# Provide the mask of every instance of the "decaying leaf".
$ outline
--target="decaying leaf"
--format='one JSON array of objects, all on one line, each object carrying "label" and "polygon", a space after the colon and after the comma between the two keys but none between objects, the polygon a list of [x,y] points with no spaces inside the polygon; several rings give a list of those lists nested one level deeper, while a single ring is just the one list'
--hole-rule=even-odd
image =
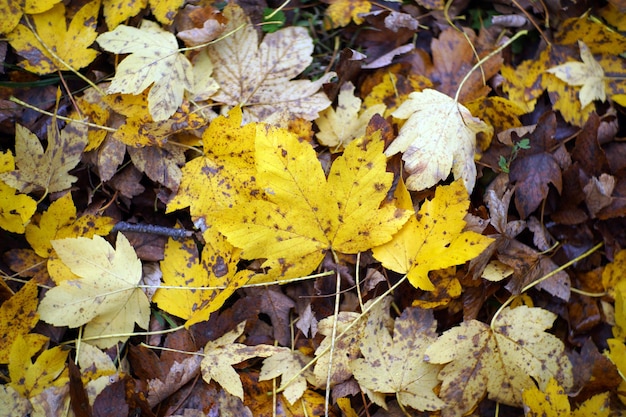
[{"label": "decaying leaf", "polygon": [[474,320],[464,322],[459,326],[445,332],[425,352],[426,360],[432,363],[445,364],[438,377],[442,382],[440,397],[447,403],[442,412],[443,416],[461,416],[473,409],[486,393],[492,400],[515,406],[522,406],[522,392],[535,386],[535,380],[541,389],[545,389],[550,379],[555,378],[566,390],[573,386],[572,365],[564,352],[564,346],[562,340],[544,331],[551,327],[556,315],[544,309],[521,306],[514,309],[505,308],[495,320],[492,328],[481,322]]},{"label": "decaying leaf", "polygon": [[303,80],[291,81],[297,76],[312,62],[313,42],[305,28],[292,26],[267,34],[259,44],[256,30],[241,8],[231,2],[224,10],[224,15],[229,21],[224,33],[235,33],[208,47],[207,52],[214,66],[214,77],[221,89],[210,99],[230,107],[240,105],[244,110],[244,116],[248,121],[286,122],[292,118],[299,117],[309,120],[315,119],[320,111],[328,107],[330,102],[324,93],[318,92],[323,84],[335,75],[332,71],[315,81]]},{"label": "decaying leaf", "polygon": [[[360,350],[365,358],[352,361],[350,365],[356,379],[362,387],[377,393],[394,394],[399,402],[414,409],[432,411],[440,409],[446,404],[439,399],[433,390],[439,383],[437,375],[441,367],[424,361],[424,353],[427,347],[437,339],[436,322],[431,311],[408,307],[395,321],[393,337],[375,316],[370,315],[364,330],[364,336],[360,342]],[[376,403],[376,397],[371,398]],[[380,405],[386,408],[386,403]]]},{"label": "decaying leaf", "polygon": [[262,268],[270,268],[267,275],[258,279],[286,279],[306,275],[319,265],[327,249],[348,253],[356,253],[389,241],[410,215],[410,210],[401,210],[392,205],[379,207],[391,184],[393,175],[385,171],[386,159],[382,151],[380,131],[349,144],[343,155],[334,161],[327,181],[311,144],[300,142],[296,136],[284,129],[258,126],[256,138],[257,184],[265,190],[267,199],[256,199],[238,204],[217,214],[216,225],[232,244],[243,249],[243,259],[265,258]]},{"label": "decaying leaf", "polygon": [[213,341],[208,342],[204,349],[204,357],[201,363],[201,368],[203,379],[208,383],[214,380],[221,385],[224,390],[242,400],[244,395],[242,383],[237,373],[232,366],[233,365],[254,357],[268,357],[285,349],[286,348],[266,345],[249,346],[234,342],[242,335],[246,322],[242,322],[233,330]]},{"label": "decaying leaf", "polygon": [[402,151],[406,171],[411,175],[406,179],[407,189],[417,191],[426,189],[447,178],[451,170],[457,180],[462,178],[469,193],[473,190],[476,178],[476,168],[474,162],[476,143],[476,134],[480,132],[492,132],[492,128],[470,114],[468,109],[448,96],[432,89],[426,89],[421,92],[410,93],[409,97],[392,115],[397,118],[408,119],[402,127],[398,136],[385,152],[388,157]]},{"label": "decaying leaf", "polygon": [[[98,54],[96,50],[89,48],[96,38],[97,17],[100,6],[100,0],[94,0],[84,5],[74,16],[69,26],[66,25],[65,6],[62,2],[48,10],[28,17],[32,22],[32,26],[37,35],[26,25],[20,24],[11,32],[7,36],[9,42],[17,52],[28,61],[21,64],[26,70],[39,74],[48,74],[55,71],[78,70],[90,64]],[[49,51],[53,51],[60,60],[54,57]],[[38,40],[40,39],[44,42],[45,46]]]},{"label": "decaying leaf", "polygon": [[290,404],[294,404],[297,400],[301,398],[307,388],[306,378],[300,372],[309,359],[300,352],[290,350],[286,348],[266,358],[263,363],[259,377],[260,381],[276,378],[280,376],[283,383],[293,380],[284,390],[283,394]]},{"label": "decaying leaf", "polygon": [[547,72],[551,73],[572,86],[581,86],[579,94],[579,99],[583,108],[595,100],[606,101],[606,94],[604,82],[604,70],[595,59],[587,46],[584,42],[579,40],[580,55],[583,62],[570,62],[548,69]]},{"label": "decaying leaf", "polygon": [[[415,287],[431,291],[435,289],[428,277],[428,271],[445,268],[463,263],[478,256],[494,240],[475,232],[463,231],[466,224],[464,218],[469,207],[469,196],[461,180],[457,180],[451,185],[437,187],[434,199],[424,202],[416,216],[412,216],[390,242],[372,249],[374,257],[383,263],[385,267],[400,273],[407,274],[410,282]],[[412,208],[411,198],[405,186],[401,182],[395,192],[398,207],[408,210]]]},{"label": "decaying leaf", "polygon": [[[56,240],[51,243],[63,263],[79,278],[66,280],[61,277],[52,277],[62,282],[47,292],[38,309],[42,320],[58,326],[78,327],[86,324],[83,334],[85,338],[107,335],[127,334],[133,331],[135,323],[143,328],[147,328],[150,314],[150,305],[145,293],[137,287],[142,275],[141,263],[137,257],[134,250],[123,234],[118,233],[115,250],[106,240],[97,235],[90,239],[81,237]],[[88,342],[102,348],[107,348],[119,342],[127,340],[129,336],[113,336],[101,338]]]},{"label": "decaying leaf", "polygon": [[164,30],[158,24],[144,19],[140,28],[121,25],[114,30],[100,35],[97,39],[98,44],[105,50],[118,54],[131,54],[119,64],[115,76],[108,89],[109,93],[139,94],[152,85],[148,95],[149,111],[155,121],[165,120],[174,114],[183,101],[183,94],[185,90],[191,90],[194,84],[192,66],[188,59],[179,52],[177,41],[174,35]]},{"label": "decaying leaf", "polygon": [[567,394],[555,379],[550,379],[544,392],[535,387],[531,387],[523,392],[523,397],[525,413],[524,415],[528,417],[564,417],[568,416],[575,417],[608,417],[611,413],[609,393],[598,394],[587,400],[579,406],[576,410],[572,412]]},{"label": "decaying leaf", "polygon": [[84,149],[87,144],[87,126],[79,123],[70,123],[61,131],[57,130],[56,123],[52,123],[48,128],[47,143],[47,148],[44,153],[43,147],[37,136],[21,125],[16,125],[16,164],[18,169],[13,171],[0,173],[0,180],[24,193],[29,193],[34,191],[50,193],[67,190],[77,178],[69,173],[80,161]]}]

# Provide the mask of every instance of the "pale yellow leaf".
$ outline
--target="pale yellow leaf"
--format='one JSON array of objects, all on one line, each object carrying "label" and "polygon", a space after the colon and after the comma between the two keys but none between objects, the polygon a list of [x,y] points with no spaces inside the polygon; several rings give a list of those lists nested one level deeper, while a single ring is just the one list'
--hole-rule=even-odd
[{"label": "pale yellow leaf", "polygon": [[595,59],[587,46],[584,42],[579,40],[580,55],[583,62],[579,62],[573,61],[548,69],[547,72],[551,73],[571,86],[582,86],[578,97],[583,108],[593,101],[598,100],[604,102],[606,99],[606,94],[603,68]]},{"label": "pale yellow leaf", "polygon": [[266,35],[259,45],[257,31],[241,8],[230,2],[224,10],[224,15],[229,21],[224,33],[234,32],[231,35],[208,47],[207,52],[214,66],[214,78],[221,89],[210,99],[230,107],[240,105],[244,110],[244,119],[249,121],[284,122],[296,117],[312,120],[318,117],[318,113],[329,106],[330,102],[323,92],[318,92],[323,84],[335,75],[332,71],[313,82],[308,80],[292,80],[306,69],[312,61],[313,42],[307,30],[302,27],[290,26]]},{"label": "pale yellow leaf", "polygon": [[315,122],[320,130],[316,135],[316,137],[320,143],[336,150],[341,149],[356,138],[364,135],[366,130],[367,124],[373,115],[377,113],[382,115],[387,107],[383,103],[375,104],[364,110],[359,115],[361,108],[361,100],[354,95],[354,85],[350,82],[342,84],[338,97],[338,104],[336,109],[330,107],[322,112]]},{"label": "pale yellow leaf", "polygon": [[[81,237],[58,240],[51,242],[61,260],[79,279],[65,280],[48,291],[41,302],[38,310],[42,320],[57,326],[79,327],[86,324],[83,336],[87,338],[101,335],[132,333],[135,323],[143,328],[147,328],[150,314],[150,305],[145,293],[137,286],[142,276],[142,266],[133,248],[123,234],[118,233],[115,250],[106,240],[97,235],[90,239]],[[129,336],[115,336],[97,339],[89,342],[101,348],[107,348],[119,342],[127,340]]]},{"label": "pale yellow leaf", "polygon": [[286,387],[283,394],[292,406],[296,401],[302,397],[307,387],[307,383],[303,373],[300,372],[309,360],[305,355],[298,351],[292,351],[286,347],[265,359],[259,375],[259,381],[269,380],[280,376],[282,382],[292,381]]},{"label": "pale yellow leaf", "polygon": [[178,107],[182,104],[184,91],[193,89],[194,84],[192,66],[188,59],[180,53],[176,37],[171,33],[163,29],[156,23],[144,19],[140,28],[121,25],[114,30],[98,36],[97,42],[105,50],[118,54],[131,54],[118,65],[115,76],[108,89],[108,93],[118,93],[139,94],[152,85],[148,95],[148,103],[149,111],[155,121],[166,120],[175,113]]},{"label": "pale yellow leaf", "polygon": [[435,90],[426,89],[421,92],[410,93],[409,97],[392,115],[397,118],[408,119],[402,127],[398,136],[384,152],[388,157],[402,151],[406,171],[411,175],[406,179],[407,189],[417,191],[426,189],[447,178],[451,171],[456,179],[462,178],[468,191],[472,192],[476,178],[476,170],[474,159],[476,144],[476,134],[480,132],[491,132],[493,128],[471,115],[468,109],[448,96]]}]

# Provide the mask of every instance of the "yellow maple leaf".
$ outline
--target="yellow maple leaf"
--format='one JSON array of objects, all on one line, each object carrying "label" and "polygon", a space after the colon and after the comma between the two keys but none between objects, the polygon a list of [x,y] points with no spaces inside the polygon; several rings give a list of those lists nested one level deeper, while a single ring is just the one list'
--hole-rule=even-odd
[{"label": "yellow maple leaf", "polygon": [[214,78],[221,88],[211,99],[216,102],[229,106],[241,105],[244,111],[244,121],[264,121],[270,123],[285,122],[296,116],[312,121],[317,118],[319,112],[329,106],[330,102],[323,92],[318,92],[323,84],[335,75],[332,71],[313,82],[308,80],[292,80],[308,67],[312,61],[313,41],[305,28],[292,26],[267,34],[259,44],[257,31],[241,8],[233,3],[229,3],[224,10],[224,15],[229,21],[224,33],[234,32],[229,36],[207,47],[207,52],[214,66]]},{"label": "yellow maple leaf", "polygon": [[[364,330],[364,335],[360,340],[360,350],[365,358],[353,360],[350,366],[359,385],[376,393],[395,394],[399,403],[423,411],[432,411],[441,409],[445,405],[432,390],[440,384],[437,376],[441,366],[429,363],[424,361],[424,353],[427,347],[437,339],[436,322],[431,311],[408,307],[394,322],[393,338],[387,329],[375,315],[370,314]],[[376,396],[371,396],[372,400],[377,403]],[[387,406],[383,402],[380,406]]]},{"label": "yellow maple leaf", "polygon": [[[129,18],[135,16],[148,5],[148,0],[103,0],[103,10],[106,22],[109,29],[113,29]],[[164,25],[170,25],[179,10],[183,4],[185,0],[151,0],[150,4],[153,15],[157,20]]]},{"label": "yellow maple leaf", "polygon": [[242,257],[246,259],[265,258],[262,268],[269,268],[267,279],[286,279],[306,275],[319,265],[327,248],[344,253],[357,253],[387,242],[410,216],[411,210],[401,210],[392,205],[380,206],[393,180],[393,174],[385,172],[386,158],[382,152],[383,144],[379,132],[354,141],[347,146],[343,155],[334,161],[327,180],[314,150],[309,143],[301,143],[296,136],[286,130],[265,126],[258,126],[256,138],[257,184],[266,192],[266,199],[253,199],[216,214],[216,226],[233,245],[243,249]]},{"label": "yellow maple leaf", "polygon": [[358,25],[363,23],[364,19],[361,15],[368,13],[371,9],[371,2],[368,0],[327,0],[330,4],[327,9],[325,14],[328,19],[324,22],[325,29],[332,29],[347,26],[352,21]]},{"label": "yellow maple leaf", "polygon": [[259,381],[264,381],[276,378],[280,376],[283,382],[291,381],[282,393],[288,401],[292,405],[303,396],[307,388],[307,383],[306,379],[301,371],[304,366],[310,359],[299,351],[293,351],[287,348],[283,349],[266,358],[263,363],[259,376]]},{"label": "yellow maple leaf", "polygon": [[0,14],[3,18],[0,21],[0,33],[9,33],[17,26],[23,14],[35,14],[42,13],[52,8],[57,3],[61,0],[26,0],[19,2],[12,0],[0,0]]},{"label": "yellow maple leaf", "polygon": [[[202,251],[202,256],[199,260],[198,250],[193,239],[187,239],[183,241],[170,238],[165,246],[164,259],[160,264],[163,277],[163,284],[168,288],[159,288],[152,299],[162,310],[187,320],[185,326],[208,320],[210,314],[220,308],[236,289],[240,287],[248,281],[250,273],[246,271],[237,272],[237,264],[239,260],[239,250],[234,248],[213,228],[209,228],[204,232],[203,237],[206,243]],[[197,287],[207,287],[206,291]]]},{"label": "yellow maple leaf", "polygon": [[[0,228],[15,233],[24,233],[26,225],[30,220],[37,208],[37,202],[29,196],[25,194],[19,194],[16,189],[0,181]],[[9,151],[0,153],[0,173],[13,171],[15,168],[13,157]]]},{"label": "yellow maple leaf", "polygon": [[356,138],[364,135],[366,130],[367,124],[373,115],[377,113],[382,115],[387,107],[384,104],[380,103],[365,109],[359,114],[361,107],[361,100],[354,95],[354,86],[350,81],[341,86],[338,98],[338,104],[336,110],[331,107],[322,112],[315,122],[319,129],[316,137],[321,144],[339,150]]},{"label": "yellow maple leaf", "polygon": [[150,304],[145,293],[137,286],[142,277],[142,266],[133,248],[123,234],[118,233],[115,250],[101,237],[96,235],[91,239],[81,237],[56,240],[52,242],[54,249],[63,263],[80,278],[65,280],[61,277],[52,277],[61,283],[47,291],[39,306],[39,313],[42,320],[57,326],[79,327],[86,324],[83,334],[85,338],[107,335],[117,335],[89,341],[90,343],[102,348],[108,348],[119,342],[127,341],[128,337],[119,335],[133,332],[135,323],[144,329],[148,327],[150,312]]},{"label": "yellow maple leaf", "polygon": [[[457,180],[449,186],[436,187],[435,196],[431,201],[425,201],[416,216],[412,216],[390,242],[372,249],[373,255],[387,268],[400,273],[407,274],[411,284],[417,288],[433,291],[435,288],[428,278],[428,271],[441,269],[460,264],[477,257],[494,240],[475,232],[463,231],[466,224],[464,218],[469,207],[469,196],[461,181]],[[412,206],[411,198],[404,184],[400,182],[395,194],[398,207],[410,210]]]},{"label": "yellow maple leaf", "polygon": [[16,142],[15,146],[17,170],[0,173],[0,180],[24,193],[42,190],[45,194],[67,190],[77,178],[69,173],[80,161],[84,149],[87,143],[87,128],[84,124],[76,123],[69,123],[62,131],[58,130],[54,121],[49,127],[47,136],[48,144],[45,153],[42,145],[37,136],[21,125],[16,125]]},{"label": "yellow maple leaf", "polygon": [[25,235],[26,239],[38,256],[45,258],[49,258],[53,250],[51,241],[55,239],[60,239],[79,236],[91,238],[94,234],[107,235],[111,230],[116,222],[113,219],[105,216],[97,216],[88,214],[77,218],[77,211],[70,192],[65,195],[51,203],[47,211],[40,215],[38,214],[33,217],[32,222],[26,226]]},{"label": "yellow maple leaf", "polygon": [[10,381],[9,385],[24,397],[28,398],[33,397],[50,387],[55,386],[59,387],[65,385],[69,380],[67,371],[65,365],[69,351],[61,346],[57,346],[51,349],[46,350],[39,355],[33,364],[31,357],[35,354],[22,335],[18,335],[14,342],[11,349],[9,365],[8,364]]},{"label": "yellow maple leaf", "polygon": [[247,201],[250,197],[250,193],[258,192],[254,179],[255,169],[254,146],[256,134],[256,125],[252,123],[242,126],[242,112],[240,107],[235,107],[229,113],[228,117],[221,116],[213,120],[203,134],[203,155],[188,162],[182,169],[182,180],[176,195],[168,204],[167,213],[190,206],[191,217],[196,222],[201,219],[208,225],[212,223],[211,219],[215,213],[234,204],[238,201]]},{"label": "yellow maple leaf", "polygon": [[585,43],[579,40],[580,55],[583,62],[570,62],[548,69],[547,72],[553,74],[557,77],[571,86],[581,86],[579,94],[579,99],[583,108],[595,100],[606,101],[606,95],[603,69],[593,56]]},{"label": "yellow maple leaf", "polygon": [[37,298],[37,284],[35,280],[29,280],[22,288],[9,299],[3,302],[0,308],[0,363],[5,364],[9,362],[11,347],[16,338],[21,335],[26,340],[27,344],[37,350],[41,349],[48,340],[48,338],[39,334],[28,334],[40,319],[37,313],[38,296]]},{"label": "yellow maple leaf", "polygon": [[468,109],[448,96],[435,90],[426,89],[421,92],[410,93],[409,97],[392,115],[397,118],[408,119],[402,127],[398,136],[385,151],[387,157],[403,151],[402,159],[405,163],[405,170],[411,175],[406,179],[407,189],[417,191],[426,189],[447,178],[451,170],[456,179],[462,178],[468,191],[472,191],[475,183],[476,175],[474,156],[476,149],[476,134],[480,132],[492,133],[493,128],[471,115]]},{"label": "yellow maple leaf", "polygon": [[572,412],[568,397],[564,390],[555,379],[550,379],[544,392],[533,386],[522,393],[525,411],[524,416],[529,417],[607,417],[611,414],[609,393],[604,393],[593,396],[580,405],[576,410]]},{"label": "yellow maple leaf", "polygon": [[130,54],[118,65],[115,76],[108,89],[109,93],[141,94],[146,88],[151,86],[148,96],[148,109],[154,120],[159,121],[165,120],[174,114],[183,101],[184,90],[191,90],[194,84],[192,66],[188,59],[180,53],[176,37],[171,33],[163,29],[156,23],[143,19],[140,29],[124,25],[119,25],[112,31],[101,34],[96,40],[103,49],[118,54]]},{"label": "yellow maple leaf", "polygon": [[[19,55],[25,57],[27,61],[19,64],[27,70],[41,75],[51,73],[58,70],[65,71],[70,69],[77,70],[86,66],[92,62],[98,54],[96,50],[88,48],[96,38],[97,17],[100,6],[100,0],[94,0],[83,6],[74,16],[68,27],[66,23],[64,3],[60,3],[45,12],[30,16],[37,37],[27,25],[20,24],[11,32],[6,35],[9,42]],[[63,62],[59,61],[50,52],[51,49]],[[45,47],[37,38],[45,42]]]},{"label": "yellow maple leaf", "polygon": [[556,315],[544,309],[521,306],[514,309],[506,308],[496,317],[492,327],[476,320],[466,321],[444,333],[425,350],[426,360],[432,363],[445,364],[438,377],[442,382],[440,396],[446,403],[443,415],[464,415],[473,409],[487,392],[491,400],[514,406],[522,406],[522,391],[535,387],[535,380],[541,389],[545,389],[550,379],[555,378],[566,390],[573,386],[572,365],[565,353],[563,342],[555,336],[545,332],[554,322]]}]

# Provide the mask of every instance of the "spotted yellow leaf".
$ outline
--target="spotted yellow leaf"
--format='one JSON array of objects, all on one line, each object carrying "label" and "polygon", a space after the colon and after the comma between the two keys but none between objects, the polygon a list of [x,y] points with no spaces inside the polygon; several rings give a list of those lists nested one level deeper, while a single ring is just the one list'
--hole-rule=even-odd
[{"label": "spotted yellow leaf", "polygon": [[[26,225],[30,220],[37,208],[37,202],[29,196],[25,194],[18,193],[16,189],[0,181],[0,228],[15,233],[24,233]],[[15,168],[13,157],[9,151],[0,153],[0,173],[13,171]]]},{"label": "spotted yellow leaf", "polygon": [[[78,70],[90,64],[98,54],[96,50],[89,48],[96,38],[97,34],[96,30],[97,18],[100,6],[100,0],[93,0],[85,5],[76,13],[68,27],[66,21],[64,4],[60,3],[45,12],[29,16],[33,28],[37,35],[25,24],[20,24],[11,32],[6,35],[9,42],[19,55],[25,57],[26,61],[20,64],[27,70],[42,75],[57,71]],[[40,41],[44,42],[44,46]],[[50,51],[54,52],[55,56]]]},{"label": "spotted yellow leaf", "polygon": [[[466,224],[464,218],[469,207],[469,196],[462,182],[458,180],[450,185],[437,187],[434,199],[424,202],[417,216],[412,216],[391,241],[372,250],[374,257],[386,267],[399,273],[407,274],[412,286],[431,291],[435,289],[428,277],[428,271],[442,269],[461,264],[478,256],[494,240],[475,232],[463,231]],[[411,197],[402,182],[396,190],[397,206],[408,210],[412,208]]]},{"label": "spotted yellow leaf", "polygon": [[386,158],[382,152],[383,146],[379,131],[354,141],[347,146],[344,154],[334,161],[327,180],[314,150],[309,143],[299,141],[295,135],[286,130],[259,125],[257,129],[256,144],[257,183],[265,192],[266,197],[237,204],[231,209],[224,210],[216,215],[216,225],[232,244],[243,249],[242,257],[246,259],[266,259],[261,267],[270,269],[267,278],[284,280],[308,274],[317,267],[328,249],[346,253],[358,253],[387,242],[409,217],[412,210],[401,210],[390,204],[381,206],[394,177],[386,171]]}]

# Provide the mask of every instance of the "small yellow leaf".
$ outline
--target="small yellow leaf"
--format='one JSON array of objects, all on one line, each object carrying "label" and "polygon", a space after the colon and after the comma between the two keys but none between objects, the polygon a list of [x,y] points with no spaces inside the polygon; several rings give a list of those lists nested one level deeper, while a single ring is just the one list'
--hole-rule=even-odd
[{"label": "small yellow leaf", "polygon": [[[77,327],[85,325],[84,338],[113,334],[125,334],[133,331],[135,323],[143,328],[147,328],[150,315],[150,305],[147,297],[138,284],[142,277],[141,263],[132,247],[123,234],[118,233],[115,250],[106,240],[97,235],[90,239],[81,237],[56,240],[51,243],[61,260],[79,279],[64,280],[46,293],[38,308],[41,319],[57,326]],[[127,340],[129,336],[112,336],[89,341],[100,348],[107,348],[119,342]]]},{"label": "small yellow leaf", "polygon": [[[466,224],[464,218],[469,207],[469,196],[461,181],[457,180],[449,186],[437,186],[433,200],[424,202],[416,217],[412,216],[390,242],[372,249],[373,255],[387,268],[399,273],[408,274],[409,281],[417,288],[431,291],[435,288],[428,278],[429,271],[461,264],[478,256],[494,240],[475,232],[463,231]],[[396,197],[401,208],[410,209],[412,205],[409,193],[401,182],[396,190]]]},{"label": "small yellow leaf", "polygon": [[405,170],[411,175],[406,179],[407,189],[417,191],[426,189],[447,178],[451,170],[457,180],[462,178],[468,191],[472,192],[476,178],[476,170],[474,159],[476,144],[476,134],[480,132],[492,133],[493,128],[473,116],[468,109],[443,93],[430,89],[426,89],[421,92],[410,93],[409,97],[392,115],[397,118],[408,119],[401,129],[398,136],[385,152],[388,157],[402,151]]},{"label": "small yellow leaf", "polygon": [[570,415],[570,406],[568,398],[562,387],[558,383],[555,379],[550,379],[545,389],[545,393],[533,386],[523,391],[523,400],[525,407],[525,417],[558,417]]},{"label": "small yellow leaf", "polygon": [[368,13],[371,8],[371,2],[368,0],[329,0],[330,5],[327,7],[326,14],[329,20],[325,22],[325,29],[332,29],[346,26],[352,21],[358,25],[363,24],[364,19],[361,15]]},{"label": "small yellow leaf", "polygon": [[[28,26],[20,24],[11,32],[6,35],[11,46],[22,56],[28,58],[26,62],[19,64],[27,70],[42,75],[51,73],[58,70],[65,71],[69,69],[78,70],[90,64],[98,54],[96,50],[88,48],[96,38],[97,17],[100,6],[100,0],[94,0],[84,5],[74,16],[69,26],[66,25],[65,6],[61,2],[43,13],[35,14],[29,17],[38,36],[46,45],[41,44]],[[48,50],[52,50],[57,56],[67,64],[70,68],[55,58]]]},{"label": "small yellow leaf", "polygon": [[[162,310],[187,320],[186,326],[208,320],[210,314],[220,308],[233,292],[247,282],[250,274],[244,271],[237,272],[237,264],[239,260],[239,250],[234,248],[213,228],[209,228],[203,235],[205,243],[200,260],[198,254],[198,250],[193,239],[178,240],[170,238],[165,248],[164,259],[160,264],[163,275],[163,284],[167,286],[180,287],[180,289],[172,288],[159,288],[152,299]],[[197,287],[207,287],[206,291]]]},{"label": "small yellow leaf", "polygon": [[[15,233],[24,233],[26,225],[30,220],[37,208],[37,202],[26,194],[17,193],[16,189],[0,181],[0,228]],[[15,169],[13,157],[9,151],[0,153],[0,173],[11,171]]]},{"label": "small yellow leaf", "polygon": [[582,86],[579,93],[579,99],[583,108],[595,100],[606,101],[606,95],[604,77],[604,70],[595,59],[587,46],[584,42],[579,41],[580,55],[583,62],[570,62],[548,69],[547,72],[551,73],[563,81],[572,86]]},{"label": "small yellow leaf", "polygon": [[16,164],[19,169],[8,172],[0,173],[0,180],[24,193],[29,193],[34,191],[51,193],[67,190],[77,178],[69,173],[80,161],[84,149],[87,144],[87,128],[84,124],[76,123],[69,123],[62,131],[58,131],[55,122],[48,127],[47,148],[45,152],[42,145],[37,136],[21,125],[16,125]]},{"label": "small yellow leaf", "polygon": [[259,375],[259,381],[269,380],[280,376],[283,383],[291,381],[282,393],[292,406],[301,397],[307,389],[307,384],[306,379],[301,371],[303,367],[310,359],[298,351],[292,351],[286,347],[265,359]]},{"label": "small yellow leaf", "polygon": [[260,344],[253,346],[249,346],[235,342],[243,333],[245,326],[245,322],[242,322],[233,330],[213,341],[208,342],[204,349],[204,357],[201,363],[201,369],[203,380],[209,384],[213,379],[219,384],[230,394],[243,400],[243,387],[240,378],[232,365],[239,363],[254,357],[268,357],[284,350],[284,348]]},{"label": "small yellow leaf", "polygon": [[9,357],[12,345],[18,336],[24,337],[35,350],[41,349],[48,338],[42,335],[36,334],[28,334],[39,320],[39,315],[37,312],[38,299],[37,294],[37,283],[32,278],[16,293],[9,299],[3,302],[0,308],[0,363],[5,364],[9,362]]},{"label": "small yellow leaf", "polygon": [[180,53],[175,35],[163,29],[156,23],[144,19],[140,28],[136,28],[123,25],[117,26],[113,31],[102,34],[97,38],[98,44],[105,50],[118,54],[131,54],[119,64],[112,82],[108,89],[109,93],[141,94],[146,88],[151,86],[148,96],[149,111],[155,121],[165,120],[172,116],[182,103],[184,91],[192,89],[194,84],[192,66],[188,59]]},{"label": "small yellow leaf", "polygon": [[382,115],[386,108],[384,104],[376,104],[366,109],[359,114],[361,107],[361,100],[354,95],[354,85],[349,82],[342,85],[338,97],[338,105],[336,110],[331,107],[323,111],[315,122],[320,130],[317,134],[316,137],[321,144],[339,150],[356,138],[364,135],[366,130],[367,124],[373,115],[377,113]]},{"label": "small yellow leaf", "polygon": [[14,341],[11,349],[9,365],[9,376],[12,381],[8,384],[23,396],[27,398],[33,397],[52,386],[61,386],[67,383],[69,379],[65,364],[69,351],[60,346],[42,352],[33,363],[31,359],[34,353],[21,334]]}]

